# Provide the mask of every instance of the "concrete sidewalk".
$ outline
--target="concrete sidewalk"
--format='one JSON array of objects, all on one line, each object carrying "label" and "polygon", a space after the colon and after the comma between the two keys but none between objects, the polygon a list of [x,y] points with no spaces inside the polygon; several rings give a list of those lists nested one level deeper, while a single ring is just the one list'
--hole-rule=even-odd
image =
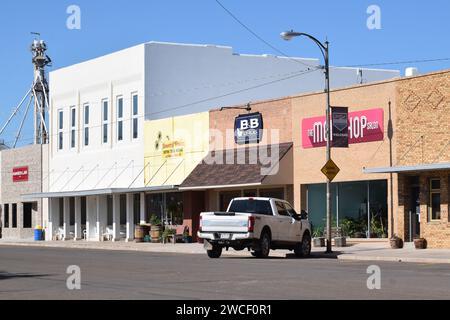
[{"label": "concrete sidewalk", "polygon": [[[413,245],[407,243],[404,249],[391,249],[387,241],[360,241],[362,242],[349,243],[349,246],[344,248],[333,248],[334,252],[330,255],[324,253],[325,248],[313,248],[312,258],[332,258],[347,261],[355,260],[362,261],[377,261],[400,262],[440,264],[450,264],[450,250],[444,249],[433,249],[419,250],[415,249]],[[35,242],[31,239],[27,240],[10,240],[0,239],[0,246],[21,246],[41,248],[68,248],[94,250],[130,251],[145,252],[173,253],[174,254],[206,254],[202,244],[186,244],[182,243],[172,244],[160,244],[125,242],[97,242],[75,241],[67,241]],[[292,252],[285,250],[274,250],[270,252],[272,257],[293,257]],[[238,252],[231,249],[228,252],[224,251],[222,256],[248,256],[249,252],[246,250]]]}]

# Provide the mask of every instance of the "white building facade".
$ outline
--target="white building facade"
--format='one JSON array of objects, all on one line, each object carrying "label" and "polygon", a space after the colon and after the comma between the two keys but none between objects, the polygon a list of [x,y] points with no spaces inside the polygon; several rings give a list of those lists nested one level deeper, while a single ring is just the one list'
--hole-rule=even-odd
[{"label": "white building facade", "polygon": [[[146,193],[175,190],[177,186],[146,187],[144,181],[144,144],[153,142],[144,140],[144,121],[202,112],[216,108],[314,91],[322,90],[324,86],[323,70],[319,68],[320,61],[315,59],[286,58],[264,55],[260,56],[235,54],[230,47],[203,45],[190,45],[150,42],[95,59],[50,72],[50,132],[48,188],[44,193],[27,195],[27,197],[49,198],[49,211],[43,214],[47,240],[68,239],[99,241],[104,239],[132,241],[134,237],[134,226],[149,219],[146,209]],[[401,76],[398,71],[348,68],[331,68],[331,84],[332,88],[388,79]]]}]

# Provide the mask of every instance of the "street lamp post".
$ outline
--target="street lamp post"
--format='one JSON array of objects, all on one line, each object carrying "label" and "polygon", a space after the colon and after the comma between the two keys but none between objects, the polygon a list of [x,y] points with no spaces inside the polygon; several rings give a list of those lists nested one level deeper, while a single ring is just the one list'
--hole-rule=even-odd
[{"label": "street lamp post", "polygon": [[[293,30],[281,33],[281,37],[285,40],[289,41],[296,37],[301,36],[305,36],[314,41],[320,49],[325,61],[324,72],[325,70],[325,81],[326,103],[326,154],[327,162],[331,160],[331,123],[330,87],[329,57],[329,42],[325,40],[325,43],[320,42],[317,38],[305,33],[296,32]],[[327,177],[326,192],[326,218],[327,242],[326,253],[332,253],[331,221],[331,180]]]}]

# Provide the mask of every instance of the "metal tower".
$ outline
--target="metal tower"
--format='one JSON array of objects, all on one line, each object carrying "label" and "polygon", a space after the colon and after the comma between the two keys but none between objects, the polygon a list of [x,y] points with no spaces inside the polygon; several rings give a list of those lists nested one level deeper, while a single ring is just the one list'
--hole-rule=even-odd
[{"label": "metal tower", "polygon": [[[45,67],[51,64],[51,60],[46,53],[47,48],[46,44],[43,40],[35,39],[31,46],[32,58],[32,62],[34,66],[34,79],[31,87],[10,116],[0,131],[0,136],[1,136],[12,120],[18,113],[26,100],[28,99],[28,103],[21,121],[12,147],[15,148],[20,138],[23,127],[31,105],[34,105],[34,144],[47,144],[49,139],[46,121],[46,115],[49,109],[49,89],[48,82],[46,78]],[[38,32],[34,34],[39,36]]]}]

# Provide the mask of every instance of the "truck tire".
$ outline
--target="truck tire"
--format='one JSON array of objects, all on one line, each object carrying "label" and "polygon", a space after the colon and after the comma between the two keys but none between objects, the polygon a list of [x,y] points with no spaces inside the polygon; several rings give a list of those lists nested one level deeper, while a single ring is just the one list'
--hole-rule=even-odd
[{"label": "truck tire", "polygon": [[252,255],[258,258],[266,258],[268,257],[270,253],[271,243],[271,239],[270,235],[267,231],[262,234],[260,239],[259,242],[259,248],[252,253]]},{"label": "truck tire", "polygon": [[308,232],[303,237],[302,242],[298,243],[295,248],[294,251],[295,255],[298,257],[303,257],[305,258],[310,256],[311,250],[311,237]]},{"label": "truck tire", "polygon": [[216,259],[220,258],[220,257],[222,253],[222,247],[215,245],[213,245],[213,249],[211,250],[207,250],[207,253],[208,257],[212,259]]}]

